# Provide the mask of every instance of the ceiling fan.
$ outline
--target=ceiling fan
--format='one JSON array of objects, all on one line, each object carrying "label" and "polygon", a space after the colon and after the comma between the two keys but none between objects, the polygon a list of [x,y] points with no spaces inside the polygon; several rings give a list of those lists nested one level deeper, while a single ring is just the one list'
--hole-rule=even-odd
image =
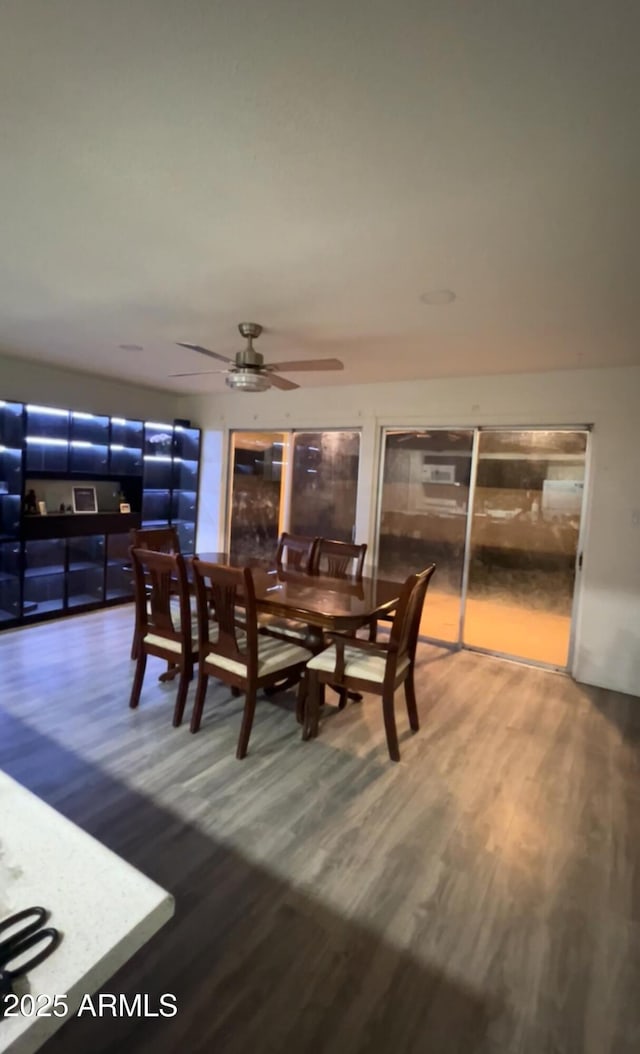
[{"label": "ceiling fan", "polygon": [[189,342],[178,342],[178,346],[186,348],[212,358],[230,364],[226,369],[169,375],[176,378],[197,376],[216,373],[226,373],[226,384],[234,390],[249,392],[261,392],[273,386],[283,390],[297,389],[299,385],[279,375],[281,371],[293,371],[343,370],[343,363],[337,359],[325,359],[290,361],[274,363],[265,363],[263,355],[254,348],[253,343],[261,334],[263,327],[257,323],[243,322],[238,327],[241,334],[247,341],[247,346],[232,358]]}]

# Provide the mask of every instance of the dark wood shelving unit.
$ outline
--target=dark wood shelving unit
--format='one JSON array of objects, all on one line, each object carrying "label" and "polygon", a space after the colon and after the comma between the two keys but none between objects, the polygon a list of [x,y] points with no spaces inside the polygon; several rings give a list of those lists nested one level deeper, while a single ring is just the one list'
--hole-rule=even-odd
[{"label": "dark wood shelving unit", "polygon": [[[0,401],[0,629],[130,601],[133,593],[128,551],[132,527],[175,524],[184,553],[194,552],[201,439],[200,431],[181,423],[165,424],[97,415],[28,404]],[[98,512],[59,512],[58,505],[70,505],[73,485],[96,487]],[[25,494],[30,489],[49,506],[46,514],[25,513]],[[130,513],[117,511],[116,487],[121,501],[130,505]]]}]

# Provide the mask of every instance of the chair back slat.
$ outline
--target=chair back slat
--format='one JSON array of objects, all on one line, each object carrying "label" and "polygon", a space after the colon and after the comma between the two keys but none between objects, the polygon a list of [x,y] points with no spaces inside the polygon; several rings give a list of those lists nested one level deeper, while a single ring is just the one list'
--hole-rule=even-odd
[{"label": "chair back slat", "polygon": [[[179,554],[162,553],[142,548],[131,547],[130,552],[134,576],[136,611],[136,632],[140,639],[149,634],[171,641],[181,641],[186,649],[191,650],[191,623],[188,586],[184,557]],[[177,608],[172,607],[171,597],[177,597]],[[179,623],[174,617],[179,612]]]},{"label": "chair back slat", "polygon": [[315,537],[290,534],[284,531],[279,538],[276,554],[276,565],[281,570],[294,570],[303,573],[312,573],[314,559],[319,538]]},{"label": "chair back slat", "polygon": [[313,574],[325,574],[331,577],[343,579],[349,578],[362,581],[364,564],[367,548],[367,543],[360,544],[350,543],[330,539],[320,538],[315,549],[312,570]]},{"label": "chair back slat", "polygon": [[[200,645],[205,654],[218,655],[250,666],[257,665],[257,622],[254,585],[250,568],[241,569],[203,561],[195,557],[192,563],[197,602]],[[212,609],[215,613],[217,629],[217,639],[211,639],[209,629]],[[240,623],[239,614],[244,617]]]}]

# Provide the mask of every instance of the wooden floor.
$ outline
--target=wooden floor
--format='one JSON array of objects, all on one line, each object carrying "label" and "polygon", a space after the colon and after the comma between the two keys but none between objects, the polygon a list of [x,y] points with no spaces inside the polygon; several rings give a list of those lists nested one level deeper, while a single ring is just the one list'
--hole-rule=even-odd
[{"label": "wooden floor", "polygon": [[365,1054],[638,1054],[640,1047],[640,799],[639,768],[640,700],[580,686],[559,675],[466,652],[452,653],[421,645],[417,687],[423,729],[412,737],[399,705],[402,764],[388,762],[378,699],[370,697],[340,713],[328,704],[318,741],[301,743],[291,694],[259,702],[248,758],[234,760],[242,702],[213,681],[200,734],[170,727],[175,686],[158,683],[151,659],[139,711],[129,712],[131,609],[123,608],[1,634],[0,766],[176,895],[176,917],[105,987],[108,992],[176,993],[180,1012],[174,1019],[74,1019],[43,1048],[45,1053],[182,1054]]}]

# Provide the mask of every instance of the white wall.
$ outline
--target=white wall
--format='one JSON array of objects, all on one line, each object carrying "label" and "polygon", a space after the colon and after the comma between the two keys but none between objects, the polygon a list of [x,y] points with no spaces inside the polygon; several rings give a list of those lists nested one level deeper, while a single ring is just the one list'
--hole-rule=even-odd
[{"label": "white wall", "polygon": [[307,389],[285,393],[272,390],[261,395],[229,394],[181,398],[178,415],[190,418],[206,430],[197,546],[201,551],[223,548],[229,428],[255,429],[340,426],[362,428],[359,494],[355,536],[374,547],[379,435],[381,425],[594,425],[581,591],[577,616],[573,674],[580,681],[640,695],[640,367],[605,370],[582,370],[548,373]]},{"label": "white wall", "polygon": [[0,355],[0,398],[109,415],[129,417],[136,419],[174,419],[177,400],[174,393],[147,388],[124,381],[116,381],[23,359]]}]

